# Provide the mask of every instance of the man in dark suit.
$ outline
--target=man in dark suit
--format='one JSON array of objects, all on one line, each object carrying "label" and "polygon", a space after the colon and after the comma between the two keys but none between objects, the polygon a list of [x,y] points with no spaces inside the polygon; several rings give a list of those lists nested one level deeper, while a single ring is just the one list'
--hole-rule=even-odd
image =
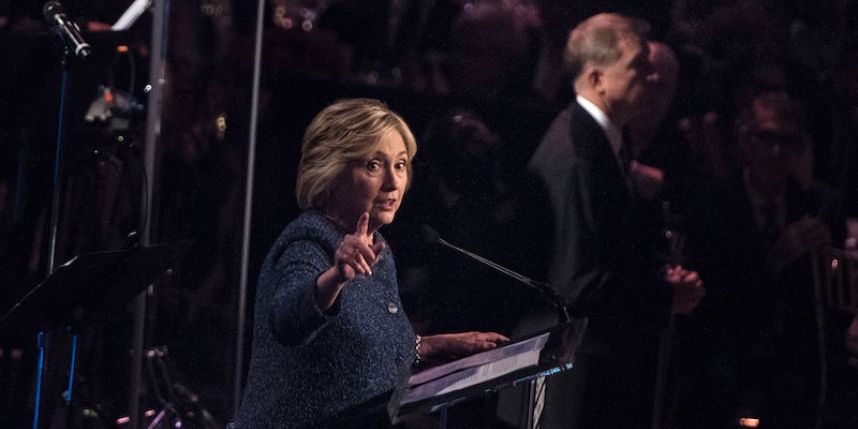
[{"label": "man in dark suit", "polygon": [[569,303],[574,314],[589,317],[589,324],[573,370],[548,379],[542,427],[546,429],[561,428],[643,428],[650,426],[659,337],[672,312],[688,314],[696,307],[704,291],[697,274],[680,267],[660,267],[655,258],[655,244],[641,226],[634,188],[626,177],[631,156],[623,138],[623,128],[641,107],[647,95],[647,82],[654,70],[648,61],[647,24],[621,15],[600,14],[587,19],[572,30],[565,52],[565,61],[574,82],[577,99],[556,118],[530,162],[530,168],[544,185],[554,221],[553,250],[549,276],[550,282]]}]

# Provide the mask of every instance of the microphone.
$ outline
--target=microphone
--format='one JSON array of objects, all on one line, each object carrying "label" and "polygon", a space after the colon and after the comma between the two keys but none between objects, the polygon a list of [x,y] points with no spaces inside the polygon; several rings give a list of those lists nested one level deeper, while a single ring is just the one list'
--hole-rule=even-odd
[{"label": "microphone", "polygon": [[68,19],[61,4],[57,1],[52,0],[45,3],[43,10],[43,15],[50,25],[54,27],[57,32],[67,45],[70,48],[74,50],[74,55],[82,59],[86,58],[93,54],[92,48],[83,38],[78,27],[75,23]]},{"label": "microphone", "polygon": [[572,323],[572,319],[565,300],[558,295],[547,283],[536,281],[500,265],[492,261],[454,245],[441,238],[435,229],[428,225],[421,225],[421,231],[425,239],[432,243],[439,244],[455,251],[508,276],[519,282],[536,290],[557,309],[561,325],[562,324]]}]

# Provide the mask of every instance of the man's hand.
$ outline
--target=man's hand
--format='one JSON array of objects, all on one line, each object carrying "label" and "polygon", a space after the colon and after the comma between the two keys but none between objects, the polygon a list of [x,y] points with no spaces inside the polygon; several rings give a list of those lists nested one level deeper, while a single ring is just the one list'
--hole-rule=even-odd
[{"label": "man's hand", "polygon": [[706,292],[697,272],[684,269],[682,266],[668,267],[665,273],[664,280],[673,287],[672,313],[687,315],[691,313],[699,304]]}]

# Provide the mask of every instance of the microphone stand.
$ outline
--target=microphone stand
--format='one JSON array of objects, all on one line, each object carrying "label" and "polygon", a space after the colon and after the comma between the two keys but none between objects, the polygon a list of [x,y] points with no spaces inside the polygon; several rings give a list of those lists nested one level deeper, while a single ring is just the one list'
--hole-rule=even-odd
[{"label": "microphone stand", "polygon": [[[536,281],[471,252],[450,243],[439,236],[436,231],[427,225],[423,225],[422,230],[427,239],[453,250],[485,265],[538,291],[542,297],[552,304],[556,310],[558,315],[559,326],[572,326],[572,318],[566,302],[547,283]],[[526,405],[523,419],[520,423],[520,427],[527,428],[538,428],[544,406],[545,382],[545,377],[539,377],[528,382],[524,395]],[[586,322],[581,326],[586,326]]]},{"label": "microphone stand", "polygon": [[55,155],[53,173],[53,181],[51,215],[49,230],[49,242],[47,266],[47,272],[49,276],[54,270],[56,262],[56,245],[58,229],[62,168],[62,152],[64,133],[64,113],[67,93],[71,59],[71,53],[68,46],[64,46],[60,64],[61,64],[61,78],[59,106],[57,122],[57,127],[55,143]]},{"label": "microphone stand", "polygon": [[[50,213],[48,252],[47,259],[47,276],[53,274],[56,267],[58,226],[59,222],[63,167],[62,156],[63,143],[65,135],[65,120],[66,97],[68,93],[69,78],[72,62],[74,57],[68,43],[63,39],[63,50],[60,60],[61,74],[60,78],[59,99],[55,145],[55,155],[52,182],[52,197]],[[44,382],[46,371],[45,360],[49,350],[49,340],[50,334],[42,331],[37,334],[37,343],[39,351],[39,359],[36,375],[36,387],[34,405],[33,428],[39,428]],[[63,399],[69,410],[73,402],[72,394],[74,383],[77,349],[78,336],[76,332],[71,332],[71,341],[70,366],[68,378],[68,386],[63,395]],[[59,34],[61,40],[63,35]]]},{"label": "microphone stand", "polygon": [[536,281],[485,258],[450,243],[439,236],[436,231],[427,225],[423,225],[423,230],[429,240],[444,246],[479,262],[517,281],[538,291],[540,295],[553,305],[558,313],[558,319],[561,324],[568,324],[572,322],[572,318],[565,300],[558,295],[547,283]]},{"label": "microphone stand", "polygon": [[[82,38],[76,25],[68,20],[59,1],[48,1],[43,8],[43,14],[45,19],[56,32],[63,44],[63,52],[61,58],[61,79],[59,109],[58,113],[55,156],[53,180],[52,200],[47,269],[47,275],[53,274],[56,261],[56,246],[59,215],[62,173],[62,145],[64,134],[64,121],[67,90],[70,69],[73,56],[77,56],[84,59],[92,55],[92,49]],[[73,55],[71,49],[73,45],[75,50]]]},{"label": "microphone stand", "polygon": [[[59,107],[55,145],[55,156],[53,169],[51,214],[49,228],[49,237],[47,261],[47,277],[54,273],[56,262],[56,249],[60,206],[62,167],[62,153],[64,130],[64,116],[71,58],[71,53],[68,46],[64,46],[61,61],[61,77]],[[36,374],[35,392],[33,418],[33,428],[39,428],[43,390],[43,383],[46,373],[45,361],[48,350],[48,342],[49,334],[41,330],[37,336],[37,344],[39,352],[39,359]],[[73,383],[76,354],[76,347],[72,347],[69,380],[69,387],[64,397],[66,404],[70,404]],[[72,334],[73,345],[77,343],[77,334]]]}]

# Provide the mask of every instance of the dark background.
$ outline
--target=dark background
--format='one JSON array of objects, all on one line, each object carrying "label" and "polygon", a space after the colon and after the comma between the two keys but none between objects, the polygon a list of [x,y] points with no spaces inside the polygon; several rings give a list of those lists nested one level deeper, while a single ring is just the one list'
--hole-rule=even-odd
[{"label": "dark background", "polygon": [[[380,98],[405,117],[419,140],[414,184],[397,223],[384,231],[397,253],[402,292],[410,316],[424,329],[507,329],[524,306],[539,305],[536,298],[501,278],[420,244],[418,227],[426,218],[431,168],[443,167],[432,134],[453,112],[466,111],[478,116],[499,142],[492,150],[493,176],[481,177],[495,189],[473,196],[474,218],[485,219],[486,228],[469,230],[466,216],[437,212],[440,235],[539,279],[540,250],[548,243],[526,243],[525,220],[501,215],[507,203],[520,208],[529,192],[520,172],[553,117],[572,97],[567,78],[559,77],[559,54],[569,28],[598,10],[619,11],[649,20],[654,38],[668,42],[679,54],[683,72],[669,127],[684,119],[696,124],[712,112],[731,124],[732,94],[741,82],[754,81],[754,63],[780,64],[790,91],[806,106],[815,137],[817,177],[841,191],[848,215],[858,217],[858,119],[856,1],[793,2],[789,7],[773,1],[663,1],[605,2],[523,1],[506,10],[499,2],[427,1],[372,1],[304,2],[325,4],[307,30],[297,11],[301,2],[277,0],[267,4],[249,269],[250,303],[258,267],[280,230],[298,213],[293,189],[303,130],[317,112],[336,99],[358,96]],[[179,259],[174,276],[160,282],[149,299],[145,348],[166,347],[166,366],[173,382],[199,394],[198,404],[212,412],[210,421],[227,422],[232,415],[242,215],[245,193],[255,5],[221,0],[171,1],[165,92],[156,178],[141,174],[145,109],[122,112],[124,122],[88,123],[81,118],[104,84],[146,105],[151,17],[147,15],[127,33],[98,32],[98,22],[112,23],[123,9],[110,2],[78,2],[64,4],[97,52],[92,61],[71,63],[66,113],[62,200],[57,259],[61,263],[81,253],[133,247],[128,235],[140,229],[143,182],[154,181],[152,243],[192,239],[194,245]],[[4,311],[44,278],[60,83],[61,45],[41,19],[41,2],[0,0],[0,306]],[[129,301],[78,319],[81,338],[77,401],[100,412],[99,424],[110,427],[127,412],[131,308]],[[46,323],[54,311],[39,305],[0,328],[0,420],[20,428],[31,419],[36,333],[44,327],[55,333],[57,351],[69,342],[67,334]],[[460,290],[417,281],[424,256],[468,278],[469,288]],[[159,409],[161,375],[145,372],[144,409]],[[52,406],[64,388],[61,374],[49,377]],[[461,16],[486,4],[495,9],[471,21]],[[463,188],[480,188],[484,183],[464,181]]]}]

